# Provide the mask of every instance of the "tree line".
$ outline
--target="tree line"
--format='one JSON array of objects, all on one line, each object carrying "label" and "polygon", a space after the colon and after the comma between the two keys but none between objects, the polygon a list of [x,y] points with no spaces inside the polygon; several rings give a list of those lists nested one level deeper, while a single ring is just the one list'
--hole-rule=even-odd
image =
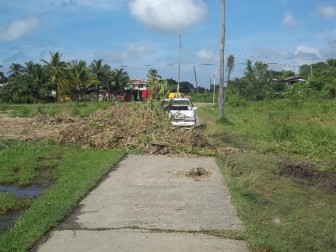
[{"label": "tree line", "polygon": [[336,98],[336,59],[329,59],[325,62],[320,62],[309,65],[306,64],[299,67],[299,70],[297,76],[301,77],[301,82],[291,83],[287,80],[297,75],[293,71],[285,70],[280,71],[268,70],[268,64],[258,61],[253,64],[250,60],[247,60],[243,77],[227,81],[228,85],[227,92],[228,94],[240,96],[246,99],[256,101],[266,99],[270,99],[279,97],[284,98],[290,98],[303,99],[311,97],[322,98]]},{"label": "tree line", "polygon": [[9,66],[8,77],[6,77],[4,73],[0,71],[0,83],[6,84],[0,90],[0,102],[24,103],[28,103],[58,101],[62,101],[66,99],[76,100],[80,100],[90,87],[96,92],[96,97],[98,98],[100,88],[102,88],[111,94],[112,92],[120,89],[128,85],[130,80],[128,73],[121,68],[112,69],[109,65],[104,64],[102,60],[93,60],[89,65],[83,60],[66,62],[62,60],[62,54],[58,52],[52,53],[51,51],[49,61],[45,60],[41,60],[42,64],[29,61],[23,65],[15,63]]},{"label": "tree line", "polygon": [[[67,99],[81,101],[89,90],[93,91],[98,101],[99,90],[104,90],[110,95],[130,85],[130,79],[128,73],[122,68],[112,69],[108,64],[104,64],[102,60],[94,60],[89,64],[82,60],[73,60],[68,62],[62,61],[62,54],[58,52],[50,53],[50,60],[41,60],[41,64],[30,61],[22,65],[15,63],[9,66],[8,77],[0,70],[0,84],[5,84],[0,89],[0,102],[23,103],[29,103],[59,101],[63,101]],[[279,71],[269,70],[267,64],[259,61],[253,63],[247,59],[243,77],[230,79],[231,74],[234,69],[235,59],[231,54],[226,61],[227,78],[224,98],[232,95],[255,101],[280,97],[302,99],[310,97],[331,98],[336,98],[336,59],[330,59],[325,62],[320,62],[313,64],[300,66],[298,76],[305,78],[304,82],[289,84],[285,80],[296,75],[293,71],[285,70]],[[147,79],[156,92],[176,92],[178,83],[172,78],[163,80],[155,69],[149,69]],[[204,93],[213,91],[213,86],[208,90],[203,87],[195,87],[187,81],[182,81],[179,85],[179,91],[183,93]]]}]

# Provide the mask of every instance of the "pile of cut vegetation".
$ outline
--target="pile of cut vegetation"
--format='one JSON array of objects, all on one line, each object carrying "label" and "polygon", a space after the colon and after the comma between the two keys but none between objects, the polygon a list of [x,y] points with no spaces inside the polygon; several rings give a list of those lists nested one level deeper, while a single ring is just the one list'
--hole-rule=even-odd
[{"label": "pile of cut vegetation", "polygon": [[100,148],[104,149],[115,148],[122,148],[135,149],[139,150],[143,153],[158,154],[197,153],[206,152],[205,155],[214,151],[209,145],[199,128],[187,129],[172,127],[169,123],[167,113],[148,103],[122,103],[111,107],[106,110],[94,112],[90,117],[74,122],[67,128],[60,132],[59,143],[68,143],[85,145],[91,148]]}]

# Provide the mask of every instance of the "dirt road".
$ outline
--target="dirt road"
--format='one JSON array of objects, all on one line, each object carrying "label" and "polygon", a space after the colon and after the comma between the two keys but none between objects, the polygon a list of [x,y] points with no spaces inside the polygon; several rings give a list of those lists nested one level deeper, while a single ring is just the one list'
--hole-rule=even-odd
[{"label": "dirt road", "polygon": [[225,239],[203,234],[202,229],[223,230],[244,230],[242,223],[237,217],[230,201],[230,197],[216,163],[212,158],[194,157],[175,157],[143,155],[144,156],[129,155],[93,190],[80,203],[77,208],[66,220],[53,230],[32,250],[41,252],[66,251],[203,251],[248,251],[245,242]]}]

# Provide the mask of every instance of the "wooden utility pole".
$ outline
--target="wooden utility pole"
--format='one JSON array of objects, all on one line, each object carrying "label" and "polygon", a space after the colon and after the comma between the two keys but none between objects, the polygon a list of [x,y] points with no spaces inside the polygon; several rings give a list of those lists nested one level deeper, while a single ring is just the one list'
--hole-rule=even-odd
[{"label": "wooden utility pole", "polygon": [[198,87],[197,78],[195,66],[192,68],[194,68],[194,72],[196,87],[196,91],[198,95]]},{"label": "wooden utility pole", "polygon": [[177,93],[179,93],[179,89],[181,78],[180,67],[181,69],[181,33],[179,33],[179,56],[178,71],[178,82],[177,89]]},{"label": "wooden utility pole", "polygon": [[220,119],[224,118],[224,61],[225,61],[224,57],[225,37],[225,0],[221,0],[222,5],[221,12],[221,40],[220,59],[220,75],[219,94],[218,104],[219,112],[218,119]]}]

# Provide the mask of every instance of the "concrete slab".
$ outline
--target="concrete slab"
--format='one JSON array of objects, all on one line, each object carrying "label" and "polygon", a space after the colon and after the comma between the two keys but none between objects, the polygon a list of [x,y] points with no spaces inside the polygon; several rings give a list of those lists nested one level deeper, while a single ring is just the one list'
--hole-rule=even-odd
[{"label": "concrete slab", "polygon": [[180,252],[205,252],[225,251],[227,252],[248,251],[244,242],[240,241],[234,241],[201,234],[179,233],[154,233],[146,231],[135,230],[93,231],[88,231],[82,230],[76,231],[67,230],[63,231],[57,231],[53,233],[47,243],[40,247],[39,252],[57,252],[61,251],[65,252],[69,251],[73,252],[94,251],[106,252],[117,251],[141,251]]},{"label": "concrete slab", "polygon": [[[238,218],[230,201],[230,197],[218,167],[213,158],[199,157],[178,157],[141,155],[129,155],[93,190],[81,202],[76,210],[57,229],[52,232],[46,243],[39,246],[38,251],[104,251],[155,251],[159,249],[163,251],[247,251],[245,243],[240,241],[231,241],[197,233],[193,234],[188,232],[198,232],[205,229],[244,230],[244,226]],[[210,172],[209,176],[199,177],[186,176],[186,171],[194,168],[202,168]]]}]

